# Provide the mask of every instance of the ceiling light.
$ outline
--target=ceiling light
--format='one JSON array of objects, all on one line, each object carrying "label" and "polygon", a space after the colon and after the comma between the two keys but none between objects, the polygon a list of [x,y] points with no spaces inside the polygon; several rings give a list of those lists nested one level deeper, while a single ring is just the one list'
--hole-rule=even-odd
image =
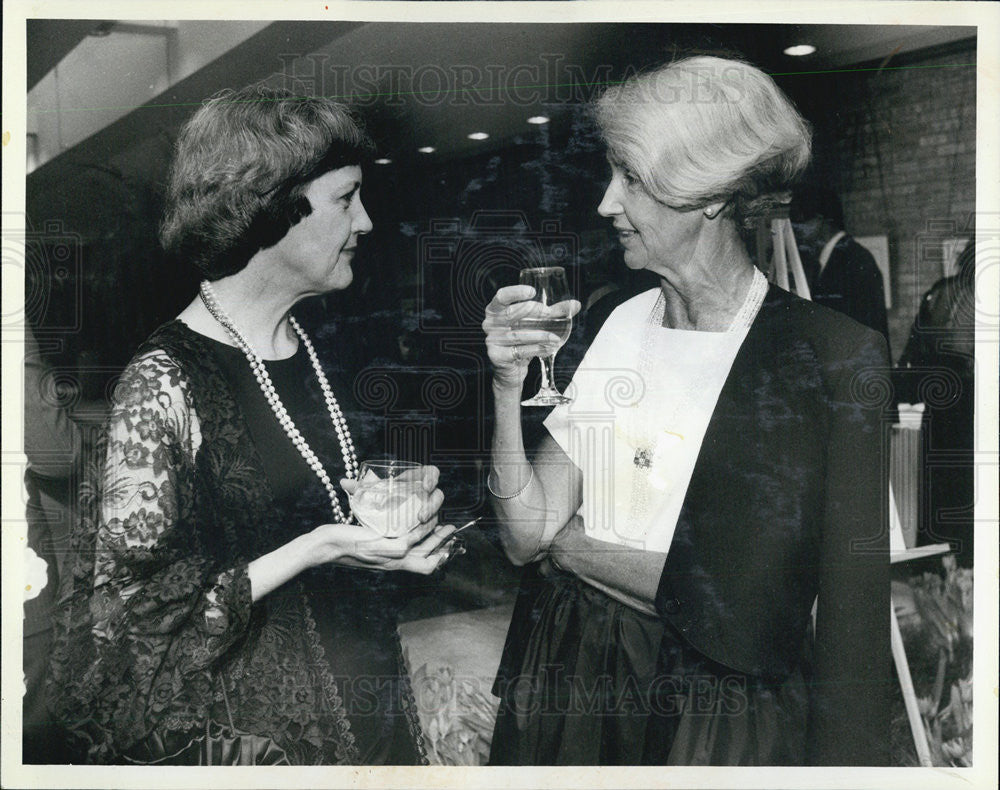
[{"label": "ceiling light", "polygon": [[432,146],[425,146],[418,149],[419,153],[430,154],[435,152],[436,148]]},{"label": "ceiling light", "polygon": [[816,47],[809,44],[799,44],[784,49],[784,54],[795,57],[804,56],[812,54],[816,51]]},{"label": "ceiling light", "polygon": [[474,140],[484,140],[489,138],[489,134],[484,132],[473,132],[468,135],[468,138]]},{"label": "ceiling light", "polygon": [[529,124],[540,125],[548,123],[550,120],[550,118],[542,115],[528,117],[527,121]]},{"label": "ceiling light", "polygon": [[387,165],[391,164],[392,160],[388,158],[383,158],[375,159],[375,164],[382,165]]}]

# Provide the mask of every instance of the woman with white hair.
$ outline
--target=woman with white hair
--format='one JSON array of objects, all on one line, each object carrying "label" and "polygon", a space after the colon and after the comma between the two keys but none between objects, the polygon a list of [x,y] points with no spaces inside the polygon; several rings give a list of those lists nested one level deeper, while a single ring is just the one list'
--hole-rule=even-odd
[{"label": "woman with white hair", "polygon": [[627,267],[655,272],[661,285],[624,303],[609,316],[573,378],[572,403],[555,408],[545,421],[548,433],[530,462],[523,448],[519,402],[527,361],[555,343],[551,335],[514,328],[529,313],[578,310],[574,303],[542,308],[524,285],[499,289],[483,324],[494,372],[496,423],[490,484],[506,553],[516,565],[530,565],[522,584],[496,684],[501,703],[490,759],[495,764],[877,764],[883,762],[889,727],[883,697],[889,678],[889,596],[880,403],[872,385],[888,363],[884,339],[849,319],[769,285],[752,261],[743,237],[781,202],[809,159],[808,126],[770,78],[745,62],[694,56],[610,88],[596,104],[596,120],[607,143],[611,177],[598,211],[615,225]]}]

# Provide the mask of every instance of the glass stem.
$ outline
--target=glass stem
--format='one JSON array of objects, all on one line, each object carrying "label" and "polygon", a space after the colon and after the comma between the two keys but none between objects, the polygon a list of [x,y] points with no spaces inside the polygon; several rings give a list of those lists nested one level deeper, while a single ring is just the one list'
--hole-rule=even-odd
[{"label": "glass stem", "polygon": [[541,363],[541,391],[547,392],[554,391],[554,366],[555,354],[539,358]]}]

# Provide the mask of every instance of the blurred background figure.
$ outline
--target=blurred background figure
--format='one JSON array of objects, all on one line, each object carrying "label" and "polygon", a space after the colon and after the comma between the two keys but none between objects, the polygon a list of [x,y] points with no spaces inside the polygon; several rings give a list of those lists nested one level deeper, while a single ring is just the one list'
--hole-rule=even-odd
[{"label": "blurred background figure", "polygon": [[836,194],[827,188],[805,184],[794,190],[791,208],[791,219],[813,301],[835,310],[882,334],[888,343],[889,335],[884,286],[882,276],[872,254],[845,232],[842,206]]},{"label": "blurred background figure", "polygon": [[52,370],[43,357],[31,327],[25,325],[24,395],[24,450],[28,463],[24,478],[28,496],[26,512],[28,526],[29,584],[33,589],[27,591],[24,607],[23,654],[24,683],[22,759],[25,764],[60,762],[62,756],[60,731],[51,722],[44,703],[43,682],[52,640],[52,613],[67,545],[81,455],[82,433],[61,402]]},{"label": "blurred background figure", "polygon": [[[975,240],[971,238],[959,256],[955,275],[941,279],[923,296],[906,345],[899,362],[900,372],[895,381],[899,400],[925,401],[923,421],[926,451],[922,483],[923,497],[919,541],[923,543],[950,542],[960,566],[973,567],[974,448],[975,354]],[[948,386],[943,396],[930,397],[943,373]]]}]

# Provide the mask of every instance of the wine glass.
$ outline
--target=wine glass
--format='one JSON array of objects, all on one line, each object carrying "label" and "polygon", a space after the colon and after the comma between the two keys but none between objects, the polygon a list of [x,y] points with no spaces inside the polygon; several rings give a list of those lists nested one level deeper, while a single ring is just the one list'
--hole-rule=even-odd
[{"label": "wine glass", "polygon": [[[561,267],[540,267],[521,270],[519,284],[532,286],[536,291],[532,300],[547,306],[554,305],[572,298],[567,283],[565,270]],[[555,387],[553,373],[556,351],[550,355],[539,357],[541,365],[541,386],[535,396],[521,403],[525,406],[552,406],[571,402],[571,399],[560,393]],[[529,329],[546,331],[559,336],[559,348],[563,345],[569,337],[572,327],[572,319],[568,316],[530,316],[516,320],[513,329]]]},{"label": "wine glass", "polygon": [[379,458],[364,461],[360,464],[357,485],[350,499],[351,509],[358,523],[385,537],[400,537],[419,525],[419,513],[428,499],[423,483],[423,472],[421,464],[389,458]]}]

